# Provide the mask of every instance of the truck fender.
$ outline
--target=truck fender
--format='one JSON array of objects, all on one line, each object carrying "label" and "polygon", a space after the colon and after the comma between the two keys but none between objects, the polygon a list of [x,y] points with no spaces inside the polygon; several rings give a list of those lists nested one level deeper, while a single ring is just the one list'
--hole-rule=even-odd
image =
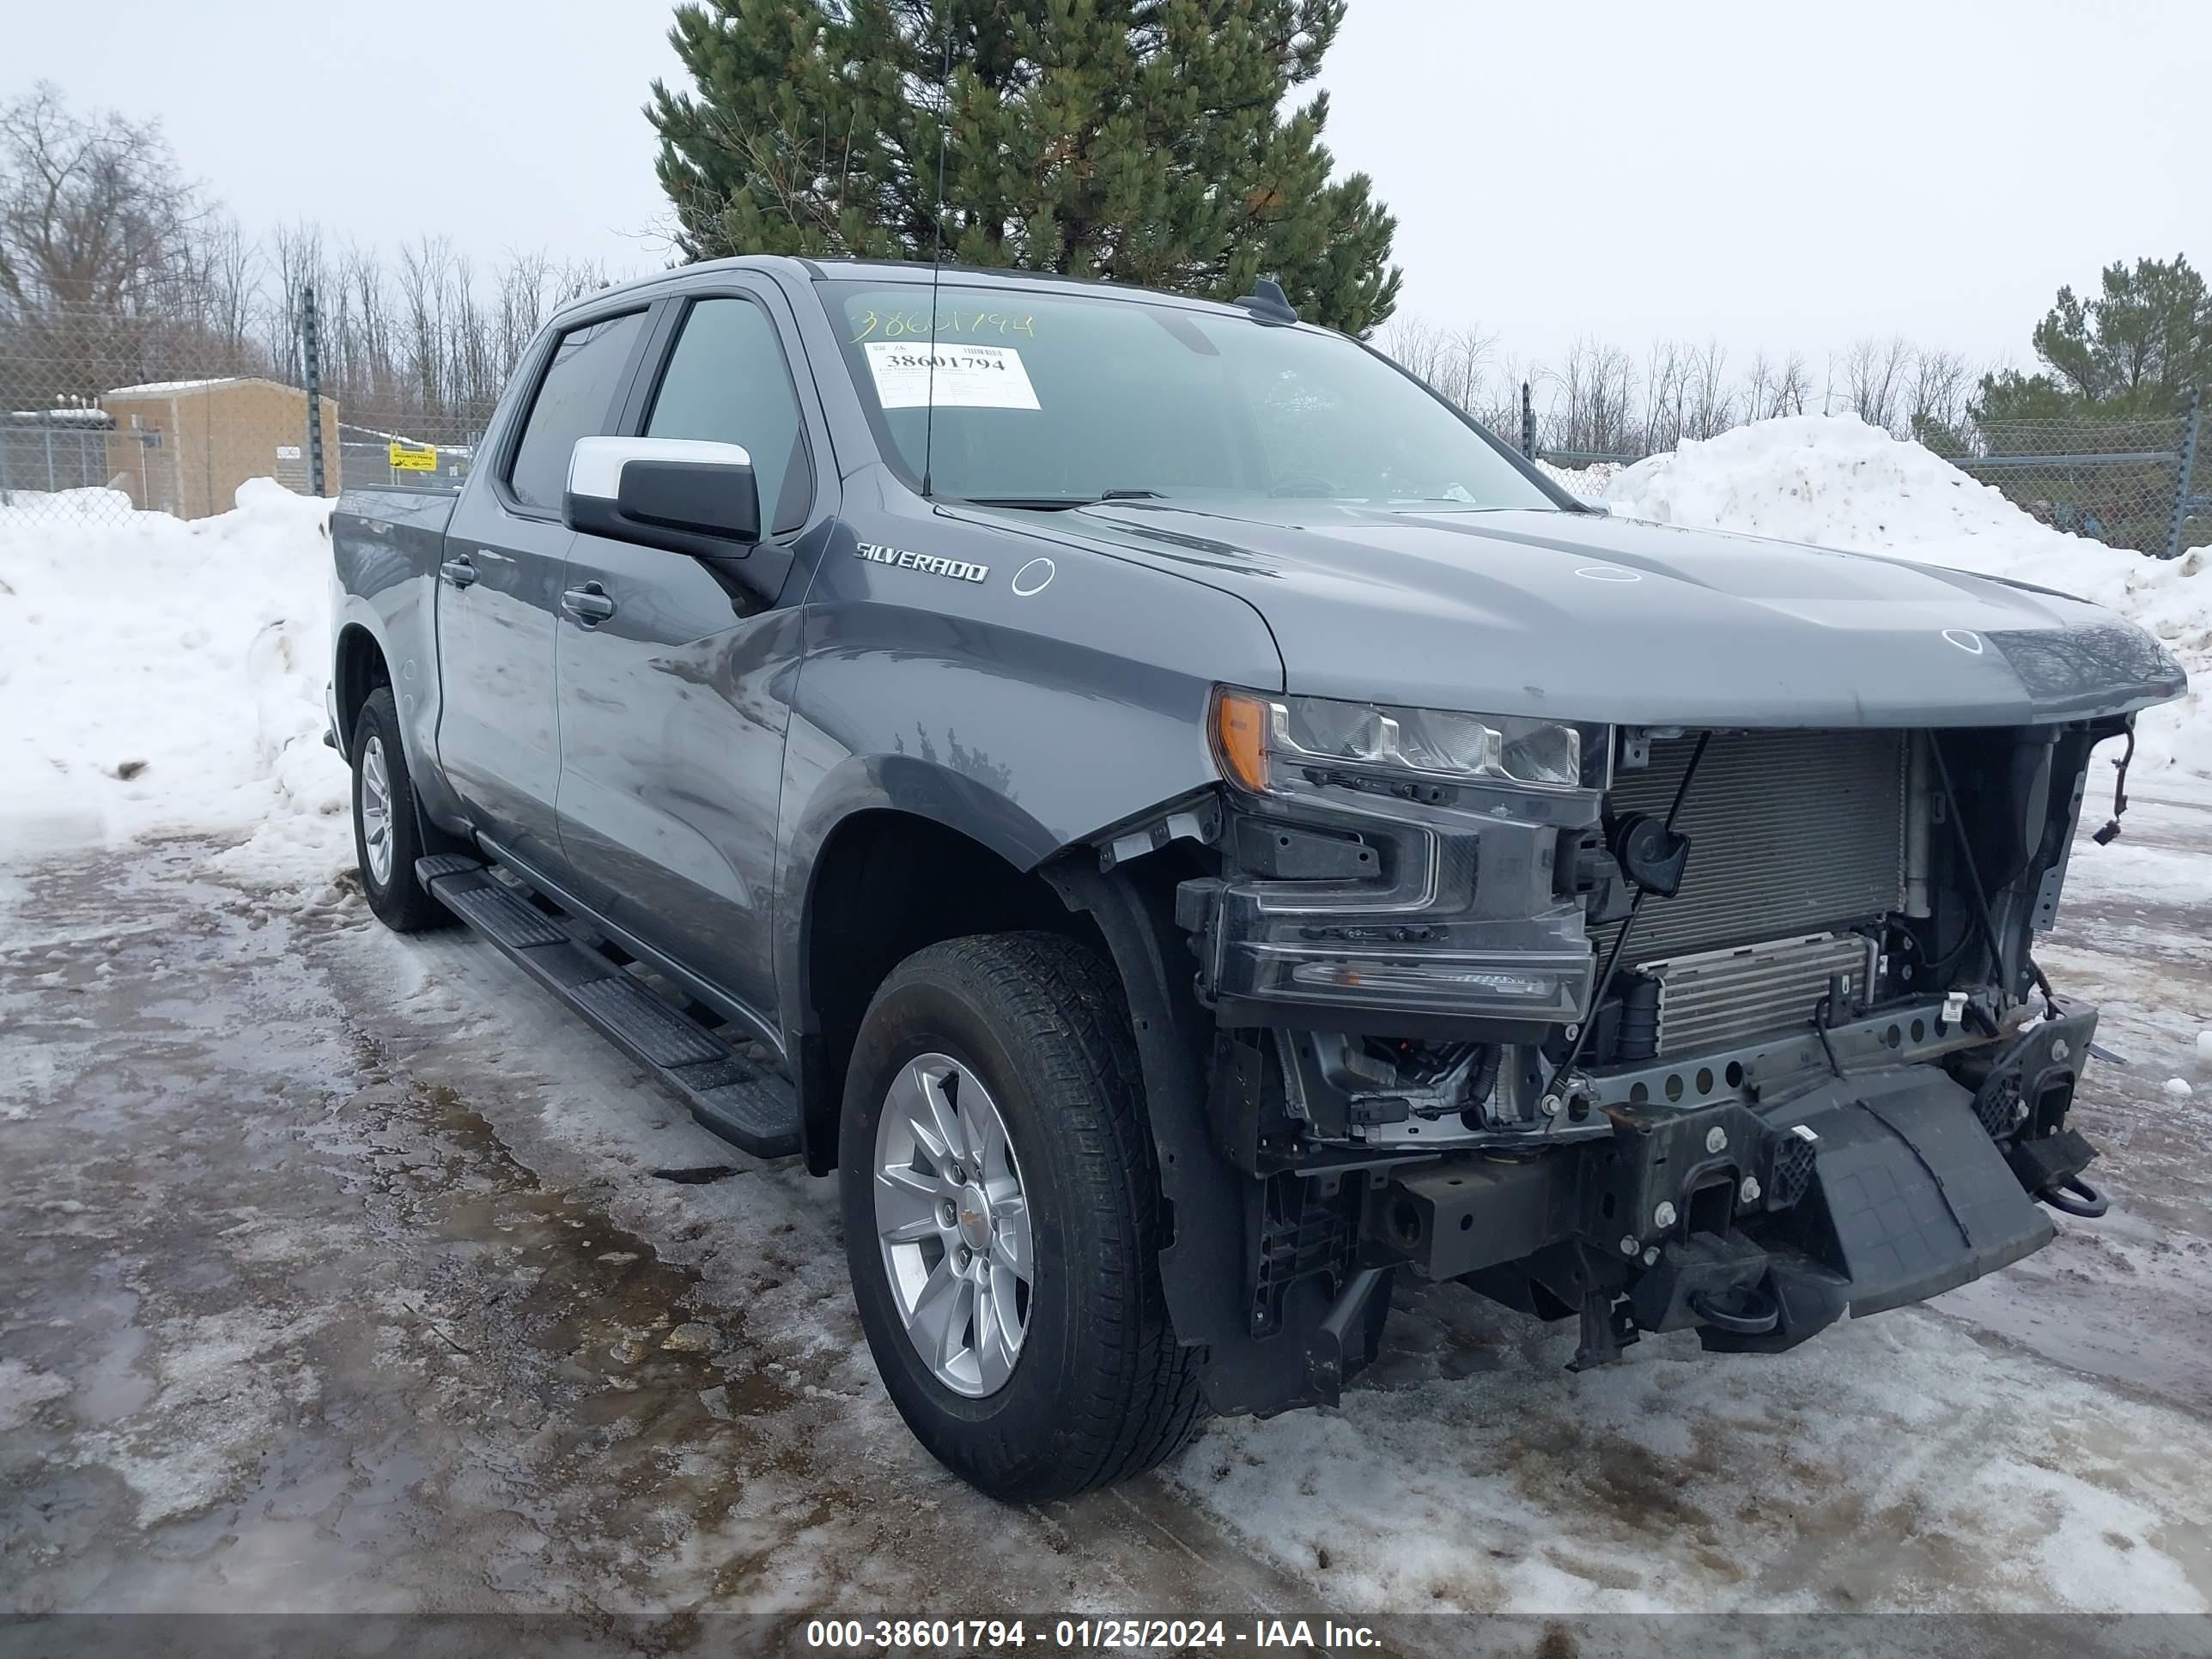
[{"label": "truck fender", "polygon": [[1294,1401],[1251,1399],[1255,1366],[1297,1362],[1275,1384],[1301,1395],[1308,1366],[1305,1355],[1277,1352],[1297,1340],[1298,1332],[1285,1328],[1263,1354],[1251,1334],[1247,1289],[1263,1188],[1234,1167],[1214,1144],[1206,1113],[1207,1060],[1214,1024],[1192,993],[1193,964],[1174,919],[1172,882],[1139,880],[1142,866],[1101,873],[1094,856],[1080,849],[1050,863],[1042,872],[1071,909],[1088,914],[1104,939],[1121,980],[1138,1048],[1158,1175],[1173,1236],[1158,1256],[1163,1291],[1180,1343],[1206,1350],[1201,1378],[1216,1411],[1278,1410]]}]

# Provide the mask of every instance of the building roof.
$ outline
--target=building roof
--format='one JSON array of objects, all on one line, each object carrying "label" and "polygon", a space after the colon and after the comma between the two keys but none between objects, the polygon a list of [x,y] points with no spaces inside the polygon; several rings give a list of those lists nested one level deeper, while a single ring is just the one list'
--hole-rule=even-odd
[{"label": "building roof", "polygon": [[233,376],[152,382],[112,389],[102,395],[111,398],[166,398],[202,391],[209,388],[238,383],[247,377]]},{"label": "building roof", "polygon": [[103,409],[76,406],[61,406],[42,410],[22,410],[8,411],[4,418],[10,422],[44,425],[80,425],[110,428],[114,423],[112,416]]},{"label": "building roof", "polygon": [[[237,386],[255,385],[270,386],[297,395],[305,396],[301,387],[262,375],[237,375],[146,383],[112,389],[102,394],[103,399],[129,399],[167,398],[195,395]],[[321,393],[323,403],[335,404],[335,400],[328,392]]]}]

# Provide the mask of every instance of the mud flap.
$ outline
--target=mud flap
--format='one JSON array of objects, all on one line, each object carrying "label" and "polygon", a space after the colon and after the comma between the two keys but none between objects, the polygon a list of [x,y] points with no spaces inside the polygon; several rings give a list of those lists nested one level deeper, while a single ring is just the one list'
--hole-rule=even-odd
[{"label": "mud flap", "polygon": [[1801,1122],[1818,1137],[1812,1184],[1798,1208],[1796,1241],[1808,1255],[1849,1279],[1849,1311],[1858,1316],[1926,1299],[1990,1273],[2033,1252],[2054,1237],[2056,1229],[2044,1209],[2031,1199],[1975,1115],[1972,1097],[1938,1071],[1921,1067],[1788,1122]]}]

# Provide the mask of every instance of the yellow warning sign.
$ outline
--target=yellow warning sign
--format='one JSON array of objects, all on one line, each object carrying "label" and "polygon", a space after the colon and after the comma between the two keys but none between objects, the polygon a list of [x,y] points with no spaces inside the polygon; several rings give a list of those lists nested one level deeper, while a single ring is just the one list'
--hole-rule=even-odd
[{"label": "yellow warning sign", "polygon": [[434,446],[415,446],[393,441],[389,447],[389,463],[392,469],[435,471],[438,466],[438,451]]}]

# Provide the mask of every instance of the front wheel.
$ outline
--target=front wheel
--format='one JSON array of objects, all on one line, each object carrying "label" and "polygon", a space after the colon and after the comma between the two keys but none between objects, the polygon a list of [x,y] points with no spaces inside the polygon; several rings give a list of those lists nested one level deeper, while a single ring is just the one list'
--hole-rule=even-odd
[{"label": "front wheel", "polygon": [[1053,934],[975,936],[930,946],[902,962],[877,992],[862,1024],[848,1076],[840,1137],[840,1173],[847,1251],[860,1321],[890,1396],[923,1445],[955,1473],[994,1497],[1026,1501],[1066,1497],[1142,1473],[1186,1445],[1201,1422],[1196,1371],[1170,1325],[1158,1279],[1159,1202],[1134,1047],[1118,983],[1093,951]]}]

